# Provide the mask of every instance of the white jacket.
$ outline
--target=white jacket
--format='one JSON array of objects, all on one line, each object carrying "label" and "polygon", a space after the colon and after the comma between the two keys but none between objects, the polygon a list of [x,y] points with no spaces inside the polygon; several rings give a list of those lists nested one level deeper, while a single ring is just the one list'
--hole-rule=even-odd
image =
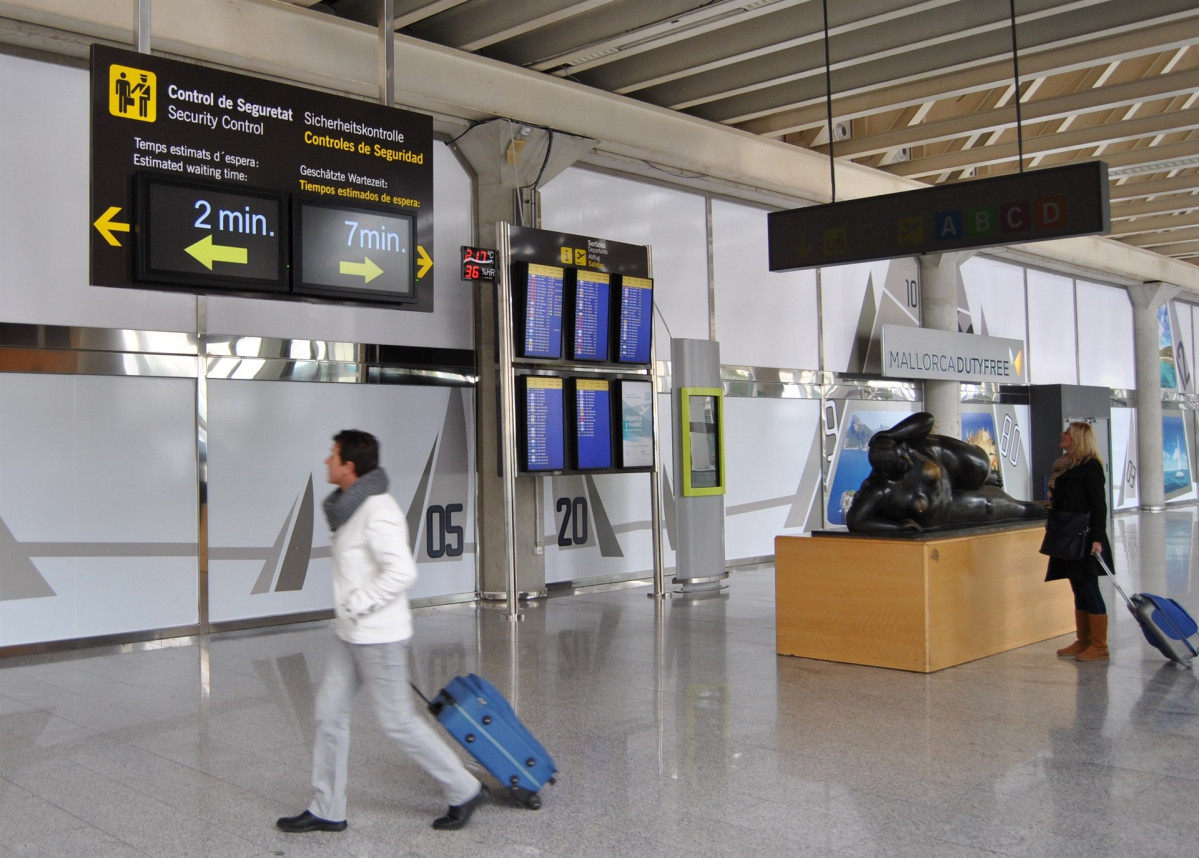
[{"label": "white jacket", "polygon": [[331,550],[336,632],[341,639],[353,644],[385,643],[409,639],[412,634],[412,622],[406,592],[416,579],[418,571],[409,546],[406,520],[397,502],[388,493],[369,496],[353,514],[333,535]]}]

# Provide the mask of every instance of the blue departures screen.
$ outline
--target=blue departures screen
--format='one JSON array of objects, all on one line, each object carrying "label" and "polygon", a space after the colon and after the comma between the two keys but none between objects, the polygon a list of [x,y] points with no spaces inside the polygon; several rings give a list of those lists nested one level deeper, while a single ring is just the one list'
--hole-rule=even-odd
[{"label": "blue departures screen", "polygon": [[565,469],[564,404],[563,378],[528,376],[525,381],[525,468],[530,471]]},{"label": "blue departures screen", "polygon": [[576,277],[573,307],[573,340],[572,357],[577,360],[607,361],[609,346],[610,274],[578,270]]},{"label": "blue departures screen", "polygon": [[575,379],[575,431],[577,446],[577,468],[584,469],[612,468],[611,417],[611,393],[609,381],[600,379]]},{"label": "blue departures screen", "polygon": [[651,350],[653,298],[653,281],[646,278],[626,276],[621,279],[619,330],[618,343],[618,361],[622,363],[649,363]]},{"label": "blue departures screen", "polygon": [[563,269],[552,266],[530,264],[526,281],[524,315],[524,335],[521,354],[525,357],[560,359],[562,355]]}]

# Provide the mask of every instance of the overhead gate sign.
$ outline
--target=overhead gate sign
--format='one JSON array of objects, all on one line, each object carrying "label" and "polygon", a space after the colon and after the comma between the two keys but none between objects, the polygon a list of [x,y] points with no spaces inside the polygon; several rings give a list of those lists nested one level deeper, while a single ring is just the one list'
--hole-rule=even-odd
[{"label": "overhead gate sign", "polygon": [[185,288],[191,291],[315,295],[400,303],[411,309],[432,310],[433,205],[432,118],[425,115],[96,44],[92,49],[91,164],[91,281],[94,285],[145,288]]},{"label": "overhead gate sign", "polygon": [[768,213],[769,270],[775,271],[867,261],[1110,232],[1108,170],[1104,162],[1092,161],[909,191]]}]

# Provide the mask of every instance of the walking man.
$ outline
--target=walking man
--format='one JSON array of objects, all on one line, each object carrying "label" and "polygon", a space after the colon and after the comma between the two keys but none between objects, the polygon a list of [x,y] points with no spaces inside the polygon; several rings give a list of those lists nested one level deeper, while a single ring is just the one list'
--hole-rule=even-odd
[{"label": "walking man", "polygon": [[401,749],[440,784],[450,806],[446,814],[432,821],[434,829],[462,829],[487,795],[486,788],[466,770],[459,758],[415,710],[408,675],[408,641],[414,631],[406,593],[417,577],[417,568],[409,547],[406,521],[398,504],[387,492],[388,478],[378,464],[379,444],[371,434],[357,430],[345,430],[337,434],[327,460],[328,482],[338,487],[323,503],[333,538],[331,549],[336,636],[316,698],[312,782],[316,794],[308,809],[295,816],[279,818],[276,826],[287,833],[346,830],[346,794],[351,707],[354,695],[363,684],[368,688],[380,727]]}]

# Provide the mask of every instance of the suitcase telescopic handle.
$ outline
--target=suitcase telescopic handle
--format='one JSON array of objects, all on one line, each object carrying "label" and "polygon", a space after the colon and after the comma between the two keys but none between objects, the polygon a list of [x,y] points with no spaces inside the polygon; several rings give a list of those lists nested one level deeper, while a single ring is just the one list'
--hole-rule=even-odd
[{"label": "suitcase telescopic handle", "polygon": [[1100,567],[1110,579],[1113,585],[1126,602],[1130,610],[1135,610],[1135,606],[1129,597],[1121,587],[1113,573],[1106,562],[1101,553],[1091,555],[1098,563]]}]

